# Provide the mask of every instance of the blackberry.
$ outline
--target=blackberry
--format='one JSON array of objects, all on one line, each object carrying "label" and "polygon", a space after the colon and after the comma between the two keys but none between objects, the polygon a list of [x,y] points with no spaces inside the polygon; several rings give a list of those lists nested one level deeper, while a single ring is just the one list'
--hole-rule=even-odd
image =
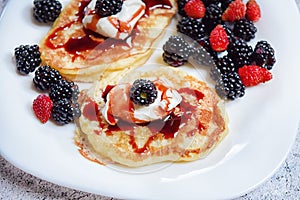
[{"label": "blackberry", "polygon": [[14,49],[16,62],[17,70],[22,74],[28,74],[32,72],[40,65],[41,61],[39,49],[39,46],[35,44],[33,45],[21,45],[18,47],[17,47]]},{"label": "blackberry", "polygon": [[214,66],[215,64],[214,60],[210,54],[210,53],[205,50],[206,49],[199,45],[195,47],[194,47],[191,54],[191,61],[189,61],[193,64],[194,63],[198,66],[200,65],[210,67]]},{"label": "blackberry", "polygon": [[178,36],[171,36],[168,40],[163,46],[163,51],[164,51],[162,56],[164,61],[172,66],[176,67],[180,66],[184,64],[188,61],[188,57],[190,56],[191,52],[191,48],[190,46],[182,37]]},{"label": "blackberry", "polygon": [[233,60],[228,56],[226,55],[222,57],[216,62],[216,66],[212,68],[211,67],[210,75],[212,79],[217,80],[219,79],[221,75],[222,75],[230,73],[237,72],[236,68],[235,68]]},{"label": "blackberry", "polygon": [[236,22],[235,22],[233,31],[234,35],[238,37],[243,39],[248,42],[249,41],[254,38],[255,38],[255,33],[257,32],[257,28],[255,26],[253,22],[245,18],[239,20]]},{"label": "blackberry", "polygon": [[221,3],[221,7],[223,11],[224,12],[227,8],[229,5],[233,0],[222,0]]},{"label": "blackberry", "polygon": [[178,32],[179,32],[197,41],[202,39],[205,35],[205,27],[201,20],[202,19],[196,19],[188,17],[184,17],[178,22],[177,27]]},{"label": "blackberry", "polygon": [[60,73],[57,70],[50,67],[51,66],[45,65],[47,66],[42,66],[38,68],[35,72],[35,76],[33,79],[33,83],[35,87],[42,91],[46,91],[50,89],[51,86],[63,78],[61,77]]},{"label": "blackberry", "polygon": [[157,89],[153,82],[149,81],[151,80],[141,79],[137,79],[133,84],[130,89],[130,97],[132,101],[136,104],[141,105],[148,105],[154,102],[157,97]]},{"label": "blackberry", "polygon": [[76,83],[75,85],[73,81],[68,81],[64,79],[61,79],[51,86],[49,95],[52,101],[59,101],[60,99],[64,99],[64,98],[72,100],[74,103],[78,99],[79,91],[78,85]]},{"label": "blackberry", "polygon": [[276,61],[275,54],[275,52],[271,45],[266,41],[262,40],[262,41],[257,42],[256,47],[255,45],[254,51],[251,57],[252,61],[252,63],[265,68],[269,70],[271,70]]},{"label": "blackberry", "polygon": [[63,99],[53,102],[52,113],[52,117],[55,122],[60,125],[68,124],[69,123],[73,122],[75,118],[78,118],[81,114],[80,108],[78,103],[73,104],[71,100],[64,98]]},{"label": "blackberry", "polygon": [[33,15],[36,20],[42,23],[54,22],[61,12],[62,8],[62,4],[57,0],[34,0],[33,2],[34,6],[33,9]]},{"label": "blackberry", "polygon": [[220,0],[202,0],[203,3],[206,7],[210,5],[210,4],[214,4],[218,2]]},{"label": "blackberry", "polygon": [[226,32],[228,36],[229,41],[230,43],[235,40],[236,37],[235,36],[232,30],[234,28],[229,24],[222,24],[222,25]]},{"label": "blackberry", "polygon": [[190,0],[177,0],[178,9],[178,13],[182,16],[186,16],[186,14],[184,10],[184,8],[185,4]]},{"label": "blackberry", "polygon": [[206,7],[205,15],[202,20],[203,23],[205,28],[205,33],[209,35],[212,30],[213,30],[215,26],[222,23],[222,9],[216,4],[210,4],[210,5]]},{"label": "blackberry", "polygon": [[98,0],[96,1],[95,10],[96,12],[99,16],[104,17],[105,17],[116,14],[121,11],[123,2],[123,0]]},{"label": "blackberry", "polygon": [[240,39],[236,39],[229,44],[227,48],[228,56],[232,59],[234,63],[236,68],[239,68],[245,65],[249,65],[251,60],[251,56],[253,51],[252,47],[247,44],[244,40]]},{"label": "blackberry", "polygon": [[234,73],[229,73],[221,75],[220,79],[218,79],[218,80],[215,87],[217,93],[221,98],[229,100],[233,100],[240,97],[244,96],[245,92],[245,87],[242,82],[237,72],[232,72]]}]

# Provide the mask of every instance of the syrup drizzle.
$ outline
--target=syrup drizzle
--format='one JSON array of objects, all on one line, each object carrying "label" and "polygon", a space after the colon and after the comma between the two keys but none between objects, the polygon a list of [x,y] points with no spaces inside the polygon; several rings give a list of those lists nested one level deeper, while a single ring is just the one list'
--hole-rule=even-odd
[{"label": "syrup drizzle", "polygon": [[[118,118],[116,125],[110,125],[102,120],[100,117],[98,106],[95,102],[90,99],[83,109],[83,116],[92,121],[98,121],[100,129],[105,130],[105,135],[112,135],[116,131],[120,131],[129,132],[130,138],[129,142],[132,147],[136,153],[142,153],[147,152],[152,141],[154,140],[158,133],[162,133],[166,139],[174,138],[178,132],[180,128],[186,124],[194,117],[193,114],[198,107],[194,105],[191,105],[188,101],[183,98],[182,102],[177,106],[180,110],[180,114],[176,116],[173,112],[163,119],[151,121],[152,122],[138,124],[134,123],[130,123]],[[151,131],[152,135],[148,139],[143,146],[139,148],[135,141],[134,134],[134,130],[138,127],[142,127],[140,126],[147,127]],[[196,98],[198,102],[204,97],[204,94],[197,90],[192,89],[188,88],[183,88],[179,90],[179,93],[184,93],[192,95]],[[108,86],[104,91],[102,96],[105,100],[107,93],[115,86]],[[205,127],[199,122],[197,129],[201,132]],[[193,135],[195,133],[188,133],[189,135]]]},{"label": "syrup drizzle", "polygon": [[143,2],[144,2],[146,6],[146,10],[145,15],[148,16],[149,16],[151,10],[158,8],[165,9],[171,9],[172,7],[172,5],[170,1],[168,0],[143,0]]},{"label": "syrup drizzle", "polygon": [[[96,34],[91,31],[86,30],[82,27],[84,34],[78,37],[74,37],[70,38],[67,42],[63,43],[62,42],[57,44],[54,42],[58,37],[61,32],[65,31],[73,25],[77,23],[81,23],[85,13],[85,7],[89,4],[91,0],[81,0],[77,6],[76,18],[72,21],[68,23],[63,26],[59,27],[50,34],[46,40],[46,46],[52,49],[65,48],[66,52],[67,52],[72,56],[73,62],[78,57],[82,57],[82,52],[96,48],[105,51],[118,45],[124,45],[128,47],[130,45],[124,40],[120,40],[109,38],[104,37],[98,34]],[[143,0],[146,5],[146,11],[145,15],[147,16],[152,9],[159,8],[169,9],[173,7],[172,6],[169,0]],[[134,38],[139,32],[137,29],[134,29],[130,37]]]}]

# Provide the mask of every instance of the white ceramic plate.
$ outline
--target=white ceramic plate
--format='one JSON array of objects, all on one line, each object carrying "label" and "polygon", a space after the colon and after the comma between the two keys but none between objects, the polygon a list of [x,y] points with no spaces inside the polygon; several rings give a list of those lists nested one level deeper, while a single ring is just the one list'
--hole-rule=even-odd
[{"label": "white ceramic plate", "polygon": [[14,61],[12,60],[14,48],[21,44],[30,44],[37,43],[49,29],[49,25],[42,25],[35,23],[31,16],[32,0],[22,1],[10,0],[0,22],[1,35],[0,40],[0,86],[1,98],[0,102],[1,118],[0,145],[1,155],[10,162],[19,168],[38,177],[60,185],[93,193],[126,199],[220,199],[237,197],[251,190],[272,175],[284,160],[295,138],[298,124],[300,111],[299,76],[300,70],[298,62],[300,28],[298,11],[293,0],[279,1],[274,2],[265,0],[258,1],[261,6],[263,17],[257,25],[259,30],[256,40],[265,39],[269,41],[276,50],[277,64],[272,71],[274,78],[270,83],[247,89],[244,98],[226,104],[230,120],[230,134],[206,159],[184,164],[156,165],[140,169],[119,171],[123,168],[114,169],[108,166],[102,166],[89,161],[81,156],[73,143],[74,123],[60,128],[51,122],[43,125],[35,118],[31,109],[31,103],[38,93],[32,86],[32,75],[26,76],[21,76],[16,73]]}]

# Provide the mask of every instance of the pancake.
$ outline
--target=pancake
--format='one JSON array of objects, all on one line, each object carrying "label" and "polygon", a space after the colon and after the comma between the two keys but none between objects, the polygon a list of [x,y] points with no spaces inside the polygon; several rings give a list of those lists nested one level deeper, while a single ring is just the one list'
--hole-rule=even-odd
[{"label": "pancake", "polygon": [[50,30],[42,40],[39,45],[43,64],[47,64],[56,69],[66,78],[73,81],[90,82],[112,73],[128,70],[141,65],[147,61],[153,50],[155,41],[161,36],[164,30],[169,24],[176,11],[175,0],[154,1],[148,0],[143,0],[146,6],[144,15],[140,18],[129,36],[124,39],[117,39],[103,36],[90,30],[85,28],[82,21],[87,7],[91,0],[72,0],[64,8]]},{"label": "pancake", "polygon": [[[131,71],[126,74],[122,73],[117,76],[104,78],[95,82],[91,88],[81,92],[79,100],[81,108],[82,114],[76,123],[77,127],[76,131],[75,142],[79,148],[79,152],[85,157],[99,163],[116,163],[130,167],[138,167],[163,162],[178,162],[193,161],[204,157],[224,138],[227,133],[227,117],[224,107],[224,103],[213,90],[203,82],[191,76],[180,70],[165,66],[146,70],[135,70]],[[181,98],[181,102],[166,116],[148,123],[133,123],[127,120],[126,122],[120,120],[114,125],[109,124],[103,113],[107,99],[107,95],[108,91],[112,91],[114,87],[127,84],[131,85],[136,79],[145,79],[153,81],[153,83],[162,83],[167,88],[177,91]],[[116,115],[120,117],[122,112],[124,117],[131,108],[119,109],[117,101],[112,106],[116,106]],[[125,102],[120,95],[119,102]]]}]

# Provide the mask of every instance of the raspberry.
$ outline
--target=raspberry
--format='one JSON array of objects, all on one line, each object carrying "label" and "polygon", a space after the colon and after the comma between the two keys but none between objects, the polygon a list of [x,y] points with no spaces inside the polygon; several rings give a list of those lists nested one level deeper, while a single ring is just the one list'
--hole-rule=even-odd
[{"label": "raspberry", "polygon": [[229,41],[228,36],[225,29],[224,29],[222,25],[217,25],[212,31],[210,35],[209,41],[211,46],[214,51],[221,52],[226,50],[228,45],[229,45]]},{"label": "raspberry", "polygon": [[203,18],[205,14],[205,10],[206,10],[204,5],[202,1],[200,0],[191,0],[187,2],[184,7],[184,10],[187,16],[194,18]]},{"label": "raspberry", "polygon": [[272,75],[267,69],[254,65],[246,65],[238,69],[238,73],[244,85],[248,87],[249,86],[253,86],[263,83],[272,79]]},{"label": "raspberry", "polygon": [[246,5],[246,18],[251,21],[256,22],[260,19],[261,16],[261,12],[260,7],[256,1],[254,0],[249,0]]},{"label": "raspberry", "polygon": [[42,123],[46,123],[49,119],[51,115],[51,111],[53,106],[53,103],[49,96],[45,95],[46,94],[41,94],[34,100],[32,105],[33,109],[34,112],[36,116]]},{"label": "raspberry", "polygon": [[235,0],[229,4],[227,8],[222,15],[222,20],[225,21],[234,22],[234,21],[242,19],[246,14],[246,5],[241,1],[243,0]]}]

